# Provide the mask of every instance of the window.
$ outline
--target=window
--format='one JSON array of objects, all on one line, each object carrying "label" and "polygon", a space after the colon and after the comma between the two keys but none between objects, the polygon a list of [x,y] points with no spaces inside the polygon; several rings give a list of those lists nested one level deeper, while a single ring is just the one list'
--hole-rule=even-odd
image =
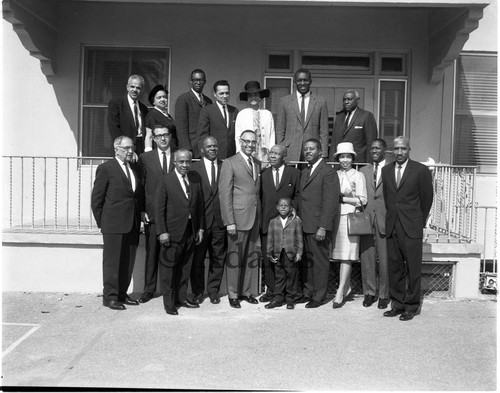
[{"label": "window", "polygon": [[406,80],[379,80],[379,87],[380,94],[379,103],[379,133],[380,137],[386,140],[392,149],[392,142],[395,137],[405,134],[406,106],[405,102],[406,92]]},{"label": "window", "polygon": [[82,98],[81,155],[88,157],[108,157],[113,155],[112,141],[107,126],[107,104],[111,98],[125,95],[128,77],[133,74],[138,74],[144,77],[145,84],[141,99],[142,102],[147,103],[147,96],[152,87],[158,84],[169,85],[168,77],[169,55],[169,49],[126,49],[118,48],[84,47],[84,67],[82,85]]},{"label": "window", "polygon": [[463,53],[456,62],[456,92],[453,155],[453,164],[458,165],[479,165],[479,171],[486,173],[495,173],[497,164],[497,143],[498,139],[497,122],[497,56],[490,54],[471,54]]},{"label": "window", "polygon": [[366,53],[352,54],[354,53],[346,54],[311,53],[302,53],[301,64],[302,62],[302,67],[310,69],[310,70],[319,72],[324,71],[340,73],[357,73],[361,74],[372,73],[372,54]]}]

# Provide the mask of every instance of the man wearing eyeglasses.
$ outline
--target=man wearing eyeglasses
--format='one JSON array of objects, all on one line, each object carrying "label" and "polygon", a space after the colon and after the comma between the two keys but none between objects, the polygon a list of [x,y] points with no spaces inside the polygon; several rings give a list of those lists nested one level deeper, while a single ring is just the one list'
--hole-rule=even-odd
[{"label": "man wearing eyeglasses", "polygon": [[128,296],[127,291],[131,280],[139,237],[141,214],[144,210],[144,192],[138,176],[130,166],[135,150],[135,146],[131,138],[124,136],[119,136],[114,141],[115,158],[98,166],[91,198],[91,207],[97,224],[103,235],[103,305],[114,310],[126,310],[125,305],[139,305],[138,301]]},{"label": "man wearing eyeglasses", "polygon": [[241,134],[239,142],[241,147],[240,152],[225,160],[222,165],[219,183],[219,194],[222,218],[228,234],[227,267],[226,273],[228,294],[230,306],[234,308],[241,308],[239,300],[244,300],[251,304],[259,304],[255,297],[258,292],[257,283],[259,263],[261,255],[259,234],[261,207],[260,202],[260,162],[251,156],[255,150],[257,142],[256,134],[250,130],[246,130]]},{"label": "man wearing eyeglasses", "polygon": [[146,152],[140,155],[138,163],[140,180],[145,190],[145,207],[144,222],[146,242],[145,275],[144,289],[139,299],[139,303],[145,303],[152,299],[156,291],[158,264],[160,245],[157,237],[156,224],[154,218],[154,209],[153,202],[156,189],[163,176],[171,172],[174,168],[173,155],[171,147],[171,140],[172,136],[171,131],[166,125],[156,124],[152,130],[153,138],[156,144],[157,148],[151,151]]},{"label": "man wearing eyeglasses", "polygon": [[193,158],[199,158],[200,156],[196,134],[196,129],[200,115],[201,110],[207,105],[212,104],[212,100],[203,93],[203,89],[206,82],[205,72],[200,69],[196,69],[191,72],[190,83],[191,89],[178,97],[175,106],[175,114],[177,134],[179,142],[179,148],[187,149],[193,152]]}]

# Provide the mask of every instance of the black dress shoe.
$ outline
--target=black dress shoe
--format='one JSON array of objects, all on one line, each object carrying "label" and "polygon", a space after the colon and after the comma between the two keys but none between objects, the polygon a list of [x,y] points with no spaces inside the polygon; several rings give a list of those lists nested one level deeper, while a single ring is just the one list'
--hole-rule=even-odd
[{"label": "black dress shoe", "polygon": [[204,295],[202,294],[198,294],[193,297],[193,299],[192,303],[198,304],[202,304],[204,300]]},{"label": "black dress shoe", "polygon": [[230,306],[234,308],[241,308],[241,307],[240,303],[238,299],[229,299]]},{"label": "black dress shoe", "polygon": [[365,294],[363,303],[362,303],[364,307],[370,307],[376,301],[376,297],[372,295],[366,295]]},{"label": "black dress shoe", "polygon": [[198,308],[200,307],[199,304],[194,303],[187,300],[188,301],[181,302],[176,304],[176,305],[179,309],[181,307],[190,308]]},{"label": "black dress shoe", "polygon": [[165,306],[165,310],[167,314],[172,315],[178,315],[178,312],[175,306]]},{"label": "black dress shoe", "polygon": [[393,317],[397,316],[401,314],[403,314],[404,310],[399,310],[394,308],[390,310],[383,313],[383,316],[386,317]]},{"label": "black dress shoe", "polygon": [[219,293],[211,293],[209,294],[210,302],[213,304],[219,304],[220,302],[220,298],[218,294]]},{"label": "black dress shoe", "polygon": [[122,302],[121,302],[117,300],[103,300],[103,304],[104,306],[114,310],[124,310],[126,309]]},{"label": "black dress shoe", "polygon": [[257,304],[260,302],[251,295],[249,296],[240,296],[239,299],[247,302],[251,304]]},{"label": "black dress shoe", "polygon": [[123,304],[130,305],[139,305],[139,302],[135,299],[131,298],[130,296],[126,295],[127,296],[123,299],[120,299],[120,300]]},{"label": "black dress shoe", "polygon": [[265,305],[266,310],[267,309],[271,309],[283,306],[283,303],[281,302],[275,301],[277,300],[272,300],[271,302]]},{"label": "black dress shoe", "polygon": [[273,300],[274,296],[266,293],[267,294],[262,295],[259,299],[259,301],[265,303],[265,302],[269,302]]},{"label": "black dress shoe", "polygon": [[332,305],[332,308],[335,309],[341,308],[345,303],[345,301],[343,301],[340,303],[334,301]]},{"label": "black dress shoe", "polygon": [[379,298],[378,305],[378,309],[386,309],[388,307],[389,301],[390,300],[386,299]]},{"label": "black dress shoe", "polygon": [[310,297],[308,297],[303,295],[295,301],[295,304],[307,303],[311,300]]},{"label": "black dress shoe", "polygon": [[321,303],[314,300],[310,300],[305,306],[305,308],[317,308],[321,306]]},{"label": "black dress shoe", "polygon": [[140,297],[138,301],[140,302],[138,303],[146,303],[150,301],[153,297],[153,294],[149,293],[143,293]]},{"label": "black dress shoe", "polygon": [[405,311],[405,312],[400,315],[399,320],[402,321],[407,321],[412,320],[415,315],[415,313]]},{"label": "black dress shoe", "polygon": [[296,307],[295,306],[294,303],[288,303],[286,307],[287,309],[292,310]]}]

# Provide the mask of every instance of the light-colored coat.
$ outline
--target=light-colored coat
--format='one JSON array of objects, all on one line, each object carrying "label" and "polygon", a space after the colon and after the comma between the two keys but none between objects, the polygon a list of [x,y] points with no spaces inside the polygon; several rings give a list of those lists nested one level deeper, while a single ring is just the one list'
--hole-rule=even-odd
[{"label": "light-colored coat", "polygon": [[222,220],[225,226],[236,224],[237,231],[245,231],[253,228],[256,220],[260,223],[261,206],[260,205],[260,163],[252,157],[254,168],[254,176],[253,178],[246,158],[241,152],[223,161],[220,175],[219,186],[219,195],[221,207]]},{"label": "light-colored coat", "polygon": [[380,235],[384,236],[386,235],[385,226],[385,222],[386,210],[383,192],[382,177],[380,174],[376,187],[375,186],[373,180],[373,164],[370,164],[362,167],[359,171],[365,176],[368,202],[364,210],[370,215],[370,221],[373,223],[377,223]]},{"label": "light-colored coat", "polygon": [[328,110],[326,102],[324,98],[311,94],[305,121],[303,125],[300,116],[300,106],[295,92],[280,99],[278,108],[276,129],[277,143],[282,144],[288,148],[287,160],[296,161],[300,160],[303,142],[311,138],[315,138],[321,141],[322,147],[322,153],[323,157],[328,157]]}]

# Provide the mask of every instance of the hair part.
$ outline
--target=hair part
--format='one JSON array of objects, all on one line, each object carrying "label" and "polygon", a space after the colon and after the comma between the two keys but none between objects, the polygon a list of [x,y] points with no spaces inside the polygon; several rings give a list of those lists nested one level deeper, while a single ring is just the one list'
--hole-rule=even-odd
[{"label": "hair part", "polygon": [[230,86],[227,80],[219,80],[215,82],[213,86],[213,91],[216,92],[217,92],[217,88],[220,86],[228,86],[226,87],[230,88]]}]

